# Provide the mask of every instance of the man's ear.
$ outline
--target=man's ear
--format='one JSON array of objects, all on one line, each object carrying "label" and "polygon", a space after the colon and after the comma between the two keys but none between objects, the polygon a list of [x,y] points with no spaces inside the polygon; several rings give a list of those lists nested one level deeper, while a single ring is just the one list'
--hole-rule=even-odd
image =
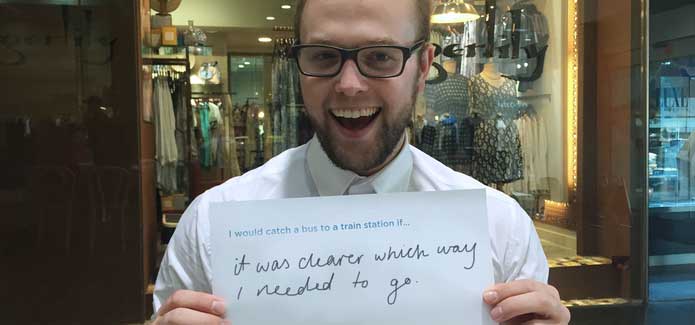
[{"label": "man's ear", "polygon": [[430,69],[432,66],[434,58],[435,47],[430,44],[431,43],[426,43],[423,47],[420,54],[420,58],[418,67],[419,71],[418,88],[418,92],[423,92],[425,87],[425,82],[428,77]]}]

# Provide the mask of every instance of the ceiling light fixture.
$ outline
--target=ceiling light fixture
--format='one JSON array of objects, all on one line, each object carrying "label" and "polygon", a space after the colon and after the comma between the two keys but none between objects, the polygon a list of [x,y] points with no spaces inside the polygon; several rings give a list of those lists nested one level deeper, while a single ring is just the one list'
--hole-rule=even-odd
[{"label": "ceiling light fixture", "polygon": [[281,8],[284,9],[288,10],[292,8],[292,6],[290,5],[282,5]]},{"label": "ceiling light fixture", "polygon": [[457,24],[475,20],[481,18],[474,6],[462,0],[440,0],[434,10],[432,17],[432,24]]},{"label": "ceiling light fixture", "polygon": [[268,43],[272,42],[272,39],[269,37],[262,37],[258,38],[258,41],[262,43]]},{"label": "ceiling light fixture", "polygon": [[245,65],[241,64],[237,66],[239,67],[237,68],[245,68]]},{"label": "ceiling light fixture", "polygon": [[270,21],[274,21],[276,18],[273,16],[268,16],[267,15],[266,20]]},{"label": "ceiling light fixture", "polygon": [[249,65],[252,63],[248,61],[245,61],[244,63],[245,65]]}]

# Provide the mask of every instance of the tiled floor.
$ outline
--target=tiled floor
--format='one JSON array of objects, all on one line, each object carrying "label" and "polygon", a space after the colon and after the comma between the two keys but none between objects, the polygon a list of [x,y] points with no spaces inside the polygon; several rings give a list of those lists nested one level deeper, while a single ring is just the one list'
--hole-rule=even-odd
[{"label": "tiled floor", "polygon": [[542,245],[547,257],[552,258],[570,257],[576,255],[576,232],[555,226],[546,224],[537,221],[535,224],[537,232],[541,240]]}]

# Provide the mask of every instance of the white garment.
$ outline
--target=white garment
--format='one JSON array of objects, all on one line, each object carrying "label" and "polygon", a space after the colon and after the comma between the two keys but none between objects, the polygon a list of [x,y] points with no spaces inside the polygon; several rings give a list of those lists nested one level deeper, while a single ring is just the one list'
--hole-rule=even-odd
[{"label": "white garment", "polygon": [[220,156],[222,152],[221,147],[221,143],[223,131],[224,123],[222,115],[220,109],[220,107],[215,104],[211,102],[206,104],[209,110],[209,123],[210,127],[209,131],[210,143],[210,149],[212,164],[214,166],[223,166],[223,162]]},{"label": "white garment", "polygon": [[[185,212],[170,242],[160,268],[155,287],[153,301],[155,313],[172,293],[180,289],[208,292],[212,291],[211,248],[210,237],[209,206],[211,202],[253,200],[342,195],[349,192],[373,192],[378,193],[467,189],[486,189],[494,278],[497,283],[521,279],[533,279],[543,282],[547,282],[548,272],[547,261],[531,220],[515,201],[502,193],[487,187],[470,177],[454,171],[412,146],[407,144],[392,162],[377,174],[369,177],[361,177],[350,171],[339,169],[330,161],[315,136],[308,144],[283,152],[260,167],[210,190],[198,197]],[[461,205],[461,212],[467,208]]]},{"label": "white garment", "polygon": [[516,192],[527,193],[531,193],[537,190],[549,190],[549,185],[547,181],[548,173],[548,165],[547,161],[548,157],[548,142],[546,130],[546,126],[542,117],[538,116],[525,115],[514,122],[518,127],[524,165],[524,178],[512,184],[512,190]]},{"label": "white garment", "polygon": [[209,120],[210,124],[217,123],[221,123],[222,121],[222,117],[219,106],[211,102],[207,103],[209,110]]},{"label": "white garment", "polygon": [[546,124],[541,116],[537,116],[535,120],[536,129],[535,158],[534,173],[536,177],[536,189],[541,190],[550,190],[548,180],[549,175],[548,166],[548,142]]}]

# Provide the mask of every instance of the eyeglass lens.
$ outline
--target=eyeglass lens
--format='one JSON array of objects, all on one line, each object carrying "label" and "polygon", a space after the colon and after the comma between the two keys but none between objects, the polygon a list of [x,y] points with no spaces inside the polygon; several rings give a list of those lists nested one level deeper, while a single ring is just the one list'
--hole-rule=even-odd
[{"label": "eyeglass lens", "polygon": [[[372,77],[386,77],[400,74],[403,67],[404,56],[403,51],[397,48],[387,47],[372,47],[362,49],[357,52],[356,61],[359,69],[364,75]],[[342,59],[341,52],[337,49],[319,46],[304,47],[300,49],[298,55],[300,67],[304,73],[319,76],[328,76],[337,74],[341,68],[342,64]]]}]

